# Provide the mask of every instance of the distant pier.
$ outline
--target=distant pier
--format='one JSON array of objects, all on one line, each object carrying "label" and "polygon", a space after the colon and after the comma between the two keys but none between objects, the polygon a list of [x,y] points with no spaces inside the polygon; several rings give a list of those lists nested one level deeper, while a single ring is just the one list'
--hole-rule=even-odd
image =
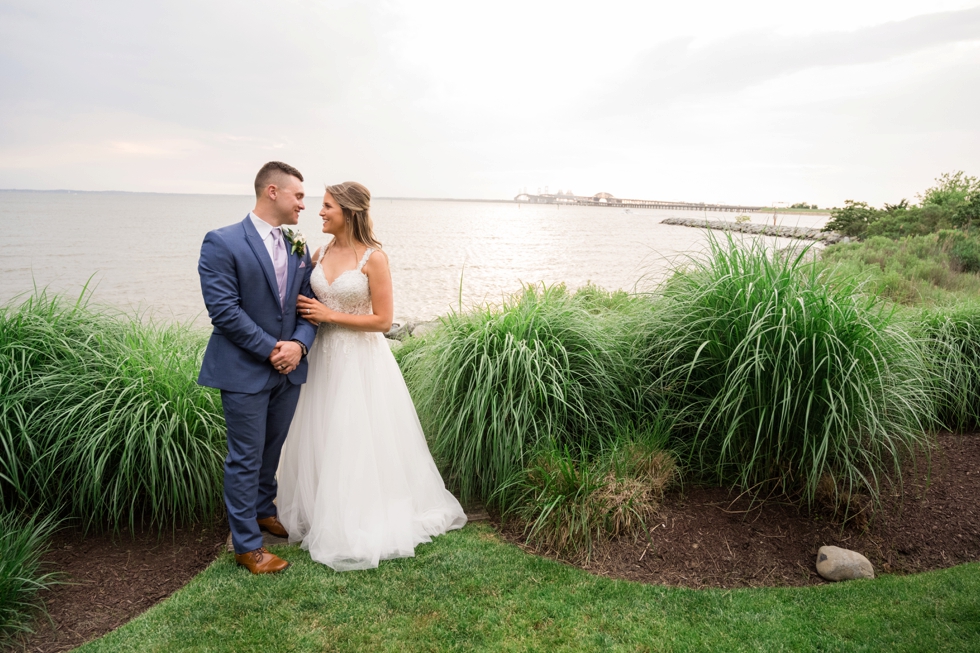
[{"label": "distant pier", "polygon": [[578,196],[568,192],[564,193],[560,192],[555,194],[534,194],[522,193],[515,196],[514,201],[522,203],[539,204],[562,204],[582,206],[658,209],[702,211],[747,212],[756,212],[766,208],[761,206],[752,206],[697,203],[674,201],[627,199],[617,198],[608,193],[598,193],[592,196]]}]

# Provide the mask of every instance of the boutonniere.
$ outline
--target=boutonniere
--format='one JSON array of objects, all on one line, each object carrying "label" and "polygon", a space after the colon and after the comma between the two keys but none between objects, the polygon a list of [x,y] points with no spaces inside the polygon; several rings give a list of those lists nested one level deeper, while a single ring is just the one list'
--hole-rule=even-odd
[{"label": "boutonniere", "polygon": [[283,235],[286,241],[291,244],[291,254],[299,254],[300,256],[304,256],[306,252],[306,238],[300,232],[285,228],[283,230]]}]

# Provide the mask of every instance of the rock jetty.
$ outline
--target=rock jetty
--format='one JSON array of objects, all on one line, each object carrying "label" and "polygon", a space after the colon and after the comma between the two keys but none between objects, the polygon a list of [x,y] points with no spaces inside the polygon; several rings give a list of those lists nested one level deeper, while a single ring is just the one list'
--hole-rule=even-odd
[{"label": "rock jetty", "polygon": [[812,240],[832,244],[840,242],[847,242],[846,238],[835,232],[826,232],[813,228],[785,226],[781,225],[755,224],[748,222],[741,223],[700,218],[683,218],[675,217],[662,220],[660,224],[695,227],[752,234]]}]

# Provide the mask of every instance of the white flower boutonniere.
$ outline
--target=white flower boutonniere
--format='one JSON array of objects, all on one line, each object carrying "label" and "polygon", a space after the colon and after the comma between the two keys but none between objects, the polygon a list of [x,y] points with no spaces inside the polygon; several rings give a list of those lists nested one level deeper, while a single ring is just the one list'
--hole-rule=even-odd
[{"label": "white flower boutonniere", "polygon": [[300,256],[304,256],[306,252],[306,238],[300,232],[284,228],[283,233],[285,240],[289,242],[291,246],[291,254],[299,254]]}]

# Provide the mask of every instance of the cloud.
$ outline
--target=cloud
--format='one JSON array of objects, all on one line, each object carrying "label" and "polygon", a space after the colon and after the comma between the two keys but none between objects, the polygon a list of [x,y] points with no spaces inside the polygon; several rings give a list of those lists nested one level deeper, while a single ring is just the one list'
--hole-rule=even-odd
[{"label": "cloud", "polygon": [[593,115],[655,109],[695,96],[731,94],[773,79],[820,67],[852,66],[880,62],[934,47],[967,41],[980,41],[980,6],[971,9],[922,15],[908,19],[844,32],[788,36],[772,32],[745,32],[698,46],[695,37],[676,38],[657,45],[642,53],[612,85],[603,102],[592,108]]}]

